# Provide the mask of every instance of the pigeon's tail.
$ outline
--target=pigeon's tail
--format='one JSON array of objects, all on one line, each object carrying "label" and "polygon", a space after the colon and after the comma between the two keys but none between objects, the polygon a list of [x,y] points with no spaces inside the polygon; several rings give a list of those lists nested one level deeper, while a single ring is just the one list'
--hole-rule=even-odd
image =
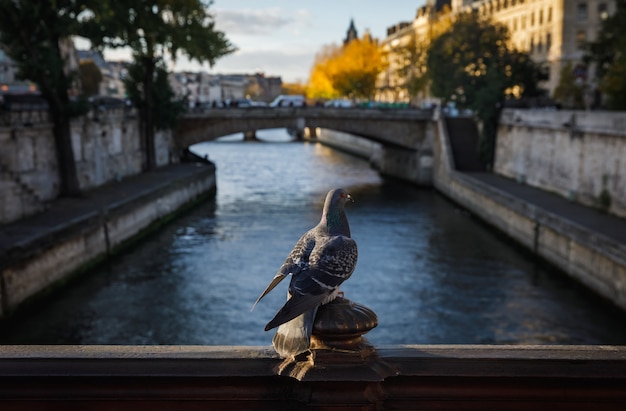
[{"label": "pigeon's tail", "polygon": [[310,339],[317,308],[314,308],[279,326],[272,342],[276,351],[282,358],[293,357],[310,349]]}]

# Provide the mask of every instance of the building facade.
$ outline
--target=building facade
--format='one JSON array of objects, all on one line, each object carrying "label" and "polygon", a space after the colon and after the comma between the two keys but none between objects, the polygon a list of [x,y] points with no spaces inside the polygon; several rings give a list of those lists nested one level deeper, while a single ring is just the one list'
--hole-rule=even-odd
[{"label": "building facade", "polygon": [[[603,20],[616,12],[616,0],[457,0],[439,1],[429,0],[426,5],[418,9],[410,29],[395,32],[392,25],[388,30],[388,37],[381,43],[391,51],[393,42],[409,42],[406,38],[413,36],[419,41],[428,43],[432,37],[432,31],[442,19],[453,19],[457,14],[472,12],[507,26],[511,34],[512,45],[519,50],[528,52],[533,60],[540,65],[547,79],[540,85],[552,95],[559,82],[561,71],[566,67],[571,67],[578,81],[589,90],[593,90],[595,74],[593,67],[588,67],[583,63],[584,43],[595,40]],[[385,84],[385,76],[393,78],[393,68],[390,73],[382,74],[379,84],[381,89]],[[396,83],[402,83],[402,79],[396,79]]]}]

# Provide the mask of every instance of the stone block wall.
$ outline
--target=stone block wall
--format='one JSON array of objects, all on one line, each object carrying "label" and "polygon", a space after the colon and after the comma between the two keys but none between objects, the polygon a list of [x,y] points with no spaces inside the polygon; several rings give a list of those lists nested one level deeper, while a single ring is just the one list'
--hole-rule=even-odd
[{"label": "stone block wall", "polygon": [[516,179],[521,182],[553,192],[588,206],[605,208],[611,213],[626,218],[626,115],[622,112],[519,110],[505,110],[502,115],[498,133],[494,171],[499,174]]},{"label": "stone block wall", "polygon": [[[51,123],[39,123],[28,126],[14,124],[10,126],[0,127],[0,218],[0,224],[5,224],[38,212],[45,208],[45,203],[58,197],[60,184],[59,179],[55,146]],[[140,135],[138,116],[119,110],[104,110],[95,117],[93,113],[74,120],[72,124],[72,141],[79,183],[83,190],[89,190],[120,179],[142,173],[145,161],[144,148]],[[164,166],[178,161],[171,131],[158,131],[155,136],[156,158],[157,166]]]},{"label": "stone block wall", "polygon": [[59,188],[59,179],[57,169],[57,159],[55,153],[55,147],[50,124],[41,124],[30,127],[0,127],[0,192],[0,224],[16,220],[44,209],[45,202],[57,196]]},{"label": "stone block wall", "polygon": [[550,262],[575,279],[622,309],[626,311],[626,246],[596,232],[589,230],[549,212],[536,207],[521,199],[483,183],[469,174],[456,171],[444,122],[440,120],[433,146],[435,156],[434,183],[436,189],[489,224],[506,234],[528,249]]}]

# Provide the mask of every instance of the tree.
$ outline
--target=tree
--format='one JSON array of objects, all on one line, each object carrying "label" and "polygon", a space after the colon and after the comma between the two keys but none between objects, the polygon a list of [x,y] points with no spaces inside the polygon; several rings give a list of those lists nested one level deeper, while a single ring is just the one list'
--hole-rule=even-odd
[{"label": "tree", "polygon": [[[171,129],[176,127],[181,116],[185,111],[188,106],[188,101],[187,97],[177,98],[168,78],[168,73],[163,62],[159,62],[154,69],[154,91],[152,94],[152,104],[153,110],[154,128],[158,130]],[[143,101],[142,82],[145,76],[145,67],[136,61],[128,65],[127,75],[124,79],[124,85],[129,99],[136,105],[141,105]]]},{"label": "tree", "polygon": [[103,77],[101,72],[97,65],[93,62],[95,61],[88,59],[90,60],[81,61],[79,67],[80,81],[82,86],[83,94],[87,96],[90,96],[99,94],[99,88]]},{"label": "tree", "polygon": [[506,98],[533,96],[541,93],[537,85],[540,78],[540,71],[527,54],[516,50],[510,46],[508,29],[504,25],[495,24],[472,13],[468,13],[459,16],[457,20],[449,30],[434,40],[429,50],[427,63],[429,75],[431,79],[431,90],[434,95],[443,99],[444,103],[453,101],[461,108],[471,108],[483,125],[479,150],[483,162],[490,167],[493,162],[493,152],[495,145],[495,136],[500,112]]},{"label": "tree", "polygon": [[341,49],[341,53],[334,59],[329,62],[330,66],[330,79],[334,89],[341,95],[351,98],[360,98],[369,99],[374,95],[377,76],[384,70],[385,62],[382,52],[377,43],[367,34],[362,38],[351,41]]},{"label": "tree", "polygon": [[338,91],[333,87],[331,79],[332,74],[329,69],[329,62],[340,53],[340,48],[335,45],[326,45],[316,54],[314,63],[306,88],[307,97],[311,99],[332,99],[340,96]]},{"label": "tree", "polygon": [[407,42],[391,49],[388,56],[390,66],[395,68],[395,72],[396,78],[401,79],[400,87],[406,90],[411,99],[417,97],[421,92],[425,91],[428,84],[428,77],[426,67],[426,60],[428,47],[426,41],[417,41],[415,33],[412,34]]},{"label": "tree", "polygon": [[122,2],[111,0],[90,0],[91,14],[87,16],[83,24],[83,32],[97,48],[129,46],[132,50],[135,63],[142,66],[142,79],[137,79],[137,103],[141,118],[142,132],[146,150],[146,169],[153,170],[156,166],[154,143],[155,120],[163,107],[154,106],[164,101],[155,97],[155,83],[159,78],[159,69],[167,58],[175,59],[182,53],[192,60],[213,65],[217,59],[236,50],[222,32],[215,30],[213,16],[207,11],[213,1],[191,0],[130,0]]},{"label": "tree", "polygon": [[599,82],[599,88],[607,97],[607,107],[611,109],[622,110],[626,110],[626,33],[623,29],[624,21],[626,21],[626,2],[618,0],[616,13],[606,19],[603,22],[596,41],[587,43],[585,61],[596,63],[596,75]]},{"label": "tree", "polygon": [[561,70],[559,83],[554,91],[554,99],[560,103],[563,107],[568,108],[580,109],[584,106],[583,97],[583,89],[582,85],[577,83],[574,68],[571,62],[568,62]]},{"label": "tree", "polygon": [[435,11],[434,7],[430,9],[431,16],[430,18],[429,29],[425,36],[418,39],[415,31],[411,34],[409,40],[405,43],[391,49],[388,58],[395,60],[393,66],[396,67],[396,74],[398,78],[403,79],[403,86],[411,98],[416,98],[421,93],[425,93],[430,81],[427,68],[427,62],[429,46],[432,41],[448,30],[452,26],[451,18],[450,7],[446,5],[438,12]]},{"label": "tree", "polygon": [[71,100],[69,92],[77,75],[69,69],[67,62],[70,38],[77,30],[77,16],[85,9],[80,3],[72,0],[40,1],[32,2],[26,1],[0,0],[0,42],[7,54],[16,63],[19,78],[26,79],[34,82],[47,102],[53,123],[53,129],[60,179],[60,196],[76,196],[81,192],[77,176],[71,137],[70,121],[72,116],[80,114],[80,106]]},{"label": "tree", "polygon": [[334,98],[342,96],[353,98],[370,98],[374,95],[376,79],[379,73],[383,71],[386,63],[384,56],[376,41],[367,34],[362,38],[353,40],[343,47],[331,46],[325,46],[322,52],[318,54],[308,83],[308,98]]}]

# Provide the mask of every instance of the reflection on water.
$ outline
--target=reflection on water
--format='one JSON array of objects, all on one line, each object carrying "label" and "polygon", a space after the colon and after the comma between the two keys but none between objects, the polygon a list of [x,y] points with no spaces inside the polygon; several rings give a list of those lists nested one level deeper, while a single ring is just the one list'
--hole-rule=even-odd
[{"label": "reflection on water", "polygon": [[216,199],[199,206],[128,252],[76,282],[39,309],[23,315],[0,328],[0,343],[163,344],[270,345],[272,334],[262,330],[285,300],[287,281],[266,297],[251,314],[250,308],[302,233],[317,223],[326,191],[337,186],[345,187],[357,200],[346,208],[353,236],[359,245],[359,260],[353,277],[342,286],[346,296],[375,310],[380,325],[367,335],[373,344],[464,343],[528,344],[622,344],[626,341],[625,316],[603,305],[564,276],[533,264],[533,259],[433,191],[382,179],[363,161],[319,145],[286,142],[284,130],[258,133],[266,142],[245,143],[228,140],[197,145],[193,150],[208,157],[217,164],[218,190]]}]

